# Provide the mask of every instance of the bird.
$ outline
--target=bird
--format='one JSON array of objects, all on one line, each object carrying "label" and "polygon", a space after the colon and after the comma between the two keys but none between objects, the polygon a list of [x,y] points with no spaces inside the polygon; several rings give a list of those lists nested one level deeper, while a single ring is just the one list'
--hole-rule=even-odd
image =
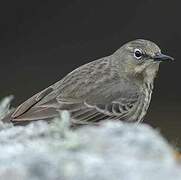
[{"label": "bird", "polygon": [[166,61],[174,61],[173,57],[163,54],[159,46],[149,40],[137,39],[132,41],[128,42],[123,45],[111,55],[92,61],[77,68],[68,74],[59,81],[39,92],[18,106],[18,107],[5,117],[3,121],[7,121],[7,119],[15,125],[20,125],[39,120],[44,120],[49,121],[58,116],[60,112],[66,110],[70,113],[71,119],[71,126],[76,127],[83,125],[96,124],[107,119],[130,122],[142,122],[145,116],[149,106],[153,89],[154,81],[158,71],[160,63]]}]

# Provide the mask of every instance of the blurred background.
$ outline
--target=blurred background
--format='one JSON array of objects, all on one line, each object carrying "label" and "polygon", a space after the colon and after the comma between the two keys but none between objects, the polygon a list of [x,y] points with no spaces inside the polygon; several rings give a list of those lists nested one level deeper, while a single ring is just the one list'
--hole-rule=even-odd
[{"label": "blurred background", "polygon": [[0,81],[1,85],[0,92],[0,98],[12,94],[16,96],[12,106],[17,105],[39,91],[59,80],[69,72],[81,65],[88,62],[111,54],[123,44],[128,41],[139,38],[149,39],[157,43],[161,47],[163,52],[174,57],[176,61],[172,63],[163,63],[160,68],[159,75],[156,80],[152,101],[145,122],[150,124],[161,131],[173,145],[181,146],[181,69],[180,71],[181,64],[181,23],[180,18],[181,16],[180,1],[150,0],[127,0],[111,1],[101,0],[97,1],[91,0],[61,0],[47,1],[33,0],[29,1],[19,0],[9,0],[1,2],[0,9]]}]

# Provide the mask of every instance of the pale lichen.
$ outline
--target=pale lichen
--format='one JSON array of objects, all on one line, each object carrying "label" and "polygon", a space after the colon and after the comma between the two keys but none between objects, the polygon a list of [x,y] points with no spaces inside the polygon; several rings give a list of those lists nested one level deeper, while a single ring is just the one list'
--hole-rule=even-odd
[{"label": "pale lichen", "polygon": [[[159,133],[149,126],[145,124],[141,124],[138,126],[134,124],[108,121],[103,123],[99,126],[95,127],[86,126],[75,130],[70,129],[70,117],[68,112],[64,111],[49,124],[43,121],[37,121],[26,126],[22,126],[2,125],[0,131],[0,179],[13,180],[61,180],[120,180],[158,180],[162,179],[167,180],[181,180],[181,175],[180,166],[175,158],[173,149],[163,137]],[[0,115],[8,111],[11,97],[0,103]]]}]

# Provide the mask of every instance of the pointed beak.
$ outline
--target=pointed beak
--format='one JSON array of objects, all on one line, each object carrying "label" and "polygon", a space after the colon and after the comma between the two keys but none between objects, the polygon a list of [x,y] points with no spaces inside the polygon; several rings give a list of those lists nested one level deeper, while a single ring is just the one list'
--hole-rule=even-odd
[{"label": "pointed beak", "polygon": [[159,62],[164,61],[174,61],[174,58],[170,56],[162,54],[163,53],[160,53],[158,54],[153,57],[154,61],[161,61]]}]

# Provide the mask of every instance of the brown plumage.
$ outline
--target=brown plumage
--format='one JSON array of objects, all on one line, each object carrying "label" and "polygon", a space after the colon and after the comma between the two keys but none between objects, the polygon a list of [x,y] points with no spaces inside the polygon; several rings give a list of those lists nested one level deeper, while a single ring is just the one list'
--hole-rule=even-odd
[{"label": "brown plumage", "polygon": [[172,57],[161,54],[160,48],[151,41],[138,39],[139,40],[132,41],[124,45],[113,54],[109,56],[96,60],[82,66],[81,66],[70,73],[61,80],[40,92],[35,95],[20,105],[17,109],[4,119],[5,122],[8,119],[15,124],[19,124],[37,120],[49,120],[57,116],[59,111],[63,110],[67,110],[71,113],[73,125],[79,125],[83,124],[96,123],[107,118],[116,120],[135,121],[141,122],[146,113],[150,103],[153,86],[153,82],[159,67],[160,61],[173,60]]}]

